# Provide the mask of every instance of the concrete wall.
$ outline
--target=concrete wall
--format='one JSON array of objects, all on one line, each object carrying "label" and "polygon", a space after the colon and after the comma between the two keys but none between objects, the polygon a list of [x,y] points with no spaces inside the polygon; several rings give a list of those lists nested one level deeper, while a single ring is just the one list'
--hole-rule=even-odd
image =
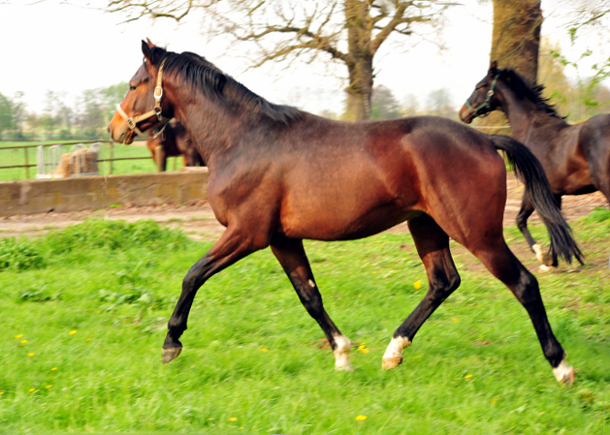
[{"label": "concrete wall", "polygon": [[109,207],[114,204],[150,205],[168,203],[190,203],[207,198],[207,183],[208,177],[207,168],[198,168],[194,171],[123,175],[75,177],[52,180],[27,180],[7,182],[0,182],[0,216],[41,213],[52,211],[61,212],[89,210]]}]

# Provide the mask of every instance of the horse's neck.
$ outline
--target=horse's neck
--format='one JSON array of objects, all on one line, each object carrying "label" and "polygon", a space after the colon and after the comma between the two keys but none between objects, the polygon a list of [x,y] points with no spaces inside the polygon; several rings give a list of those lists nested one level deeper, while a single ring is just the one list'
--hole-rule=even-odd
[{"label": "horse's neck", "polygon": [[535,130],[542,125],[555,125],[559,126],[566,123],[564,121],[546,113],[537,107],[535,103],[526,99],[518,99],[512,90],[503,86],[502,92],[504,99],[503,110],[507,117],[515,138],[521,142],[528,143],[528,138],[535,134]]},{"label": "horse's neck", "polygon": [[237,141],[237,136],[243,129],[241,125],[245,120],[241,117],[232,116],[225,108],[216,107],[216,103],[210,102],[201,97],[199,104],[190,104],[178,107],[175,116],[179,120],[194,143],[206,163],[214,161],[214,156],[225,150]]}]

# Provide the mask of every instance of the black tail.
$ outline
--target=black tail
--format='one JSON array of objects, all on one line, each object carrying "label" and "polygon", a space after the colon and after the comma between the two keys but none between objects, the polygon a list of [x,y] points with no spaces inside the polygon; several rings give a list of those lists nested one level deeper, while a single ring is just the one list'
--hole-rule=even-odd
[{"label": "black tail", "polygon": [[549,252],[554,265],[557,265],[558,254],[571,264],[573,256],[583,265],[583,256],[572,235],[571,229],[563,217],[552,193],[548,180],[540,163],[530,150],[521,143],[510,137],[502,135],[490,135],[489,137],[496,148],[505,151],[513,167],[518,178],[522,180],[525,186],[525,194],[530,196],[539,216],[547,228],[550,236],[551,244]]}]

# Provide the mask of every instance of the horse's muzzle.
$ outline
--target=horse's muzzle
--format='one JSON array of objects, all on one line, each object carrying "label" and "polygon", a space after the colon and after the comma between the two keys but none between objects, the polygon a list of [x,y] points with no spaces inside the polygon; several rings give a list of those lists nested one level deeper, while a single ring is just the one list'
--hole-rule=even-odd
[{"label": "horse's muzzle", "polygon": [[469,108],[465,105],[463,105],[459,113],[460,118],[464,123],[468,124],[472,123],[472,122],[475,117],[475,112]]}]

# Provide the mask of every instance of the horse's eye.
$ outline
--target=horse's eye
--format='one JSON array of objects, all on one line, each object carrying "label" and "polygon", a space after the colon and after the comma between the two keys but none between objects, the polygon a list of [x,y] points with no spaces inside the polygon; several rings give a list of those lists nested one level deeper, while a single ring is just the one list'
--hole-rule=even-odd
[{"label": "horse's eye", "polygon": [[131,86],[128,88],[132,91],[136,89],[136,86]]}]

